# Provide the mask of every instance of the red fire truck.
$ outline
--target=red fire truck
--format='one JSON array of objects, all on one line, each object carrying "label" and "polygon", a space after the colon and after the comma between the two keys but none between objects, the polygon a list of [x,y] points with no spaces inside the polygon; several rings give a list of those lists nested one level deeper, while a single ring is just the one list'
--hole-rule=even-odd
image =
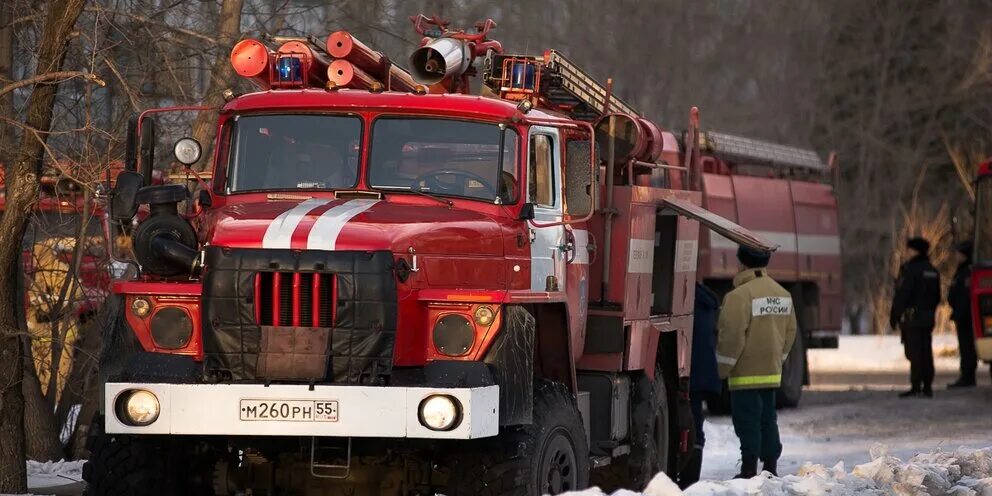
[{"label": "red fire truck", "polygon": [[979,359],[992,364],[992,216],[987,215],[992,202],[992,160],[981,163],[978,167],[978,176],[975,185],[976,196],[973,265],[971,282],[972,308],[977,355]]},{"label": "red fire truck", "polygon": [[[693,305],[700,223],[732,241],[767,251],[776,248],[745,229],[702,208],[699,132],[693,124],[683,153],[674,137],[637,113],[556,50],[536,56],[507,54],[487,34],[496,25],[489,19],[469,32],[451,29],[443,20],[420,16],[412,20],[424,40],[405,71],[343,31],[321,39],[267,37],[239,42],[230,55],[235,70],[261,87],[259,92],[229,96],[219,113],[212,180],[201,183],[193,217],[180,216],[176,205],[190,196],[184,185],[147,186],[154,155],[154,114],[170,109],[147,110],[138,119],[127,171],[119,176],[109,205],[115,222],[129,224],[140,204],[150,210],[131,235],[138,276],[112,283],[121,315],[105,333],[103,406],[84,473],[90,494],[229,494],[253,492],[304,494],[555,494],[595,483],[603,487],[642,486],[655,472],[672,469],[691,443],[687,393]],[[173,147],[177,160],[191,166],[200,159],[200,144],[184,137]],[[469,94],[471,75],[481,75],[485,96]]]},{"label": "red fire truck", "polygon": [[[842,306],[841,262],[836,200],[832,187],[833,171],[814,151],[708,131],[702,134],[703,203],[704,207],[749,229],[779,247],[768,268],[770,274],[792,294],[801,331],[784,367],[782,386],[777,397],[781,406],[796,406],[799,402],[803,385],[808,383],[805,352],[807,348],[836,347],[841,324]],[[714,232],[701,234],[699,272],[706,285],[722,296],[732,288],[733,277],[737,270],[735,254],[736,244]],[[712,409],[725,410],[729,407],[729,399],[709,403]]]}]

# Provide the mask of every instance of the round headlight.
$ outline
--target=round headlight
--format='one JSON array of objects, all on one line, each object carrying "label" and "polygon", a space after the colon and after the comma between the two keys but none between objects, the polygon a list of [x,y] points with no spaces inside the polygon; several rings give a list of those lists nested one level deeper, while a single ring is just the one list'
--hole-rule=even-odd
[{"label": "round headlight", "polygon": [[191,166],[199,160],[202,152],[200,144],[194,138],[182,138],[175,143],[174,150],[175,158],[184,165]]},{"label": "round headlight", "polygon": [[148,315],[151,309],[151,305],[149,301],[144,298],[138,297],[133,300],[131,306],[132,313],[136,316],[142,318]]},{"label": "round headlight", "polygon": [[135,390],[125,395],[127,396],[123,398],[123,403],[121,411],[124,417],[120,419],[131,426],[147,426],[156,421],[160,412],[160,405],[156,396],[148,390]]},{"label": "round headlight", "polygon": [[475,312],[474,316],[476,323],[482,326],[487,326],[491,325],[495,317],[495,313],[493,309],[487,306],[480,306]]},{"label": "round headlight", "polygon": [[459,356],[464,355],[470,351],[474,343],[475,335],[475,330],[468,318],[462,315],[456,314],[450,314],[444,316],[437,321],[433,331],[433,337],[434,345],[440,353],[450,356]]},{"label": "round headlight", "polygon": [[185,347],[190,341],[192,334],[192,320],[184,309],[177,307],[160,308],[151,319],[150,327],[152,338],[157,346],[169,349],[177,349]]},{"label": "round headlight", "polygon": [[460,423],[461,417],[461,410],[460,405],[457,400],[450,396],[444,395],[433,395],[426,398],[420,403],[419,410],[419,419],[422,425],[434,431],[445,431],[453,429]]}]

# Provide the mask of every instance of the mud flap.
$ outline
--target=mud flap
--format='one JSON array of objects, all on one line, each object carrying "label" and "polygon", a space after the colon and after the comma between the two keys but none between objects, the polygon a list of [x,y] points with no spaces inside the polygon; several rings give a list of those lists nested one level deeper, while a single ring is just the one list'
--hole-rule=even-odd
[{"label": "mud flap", "polygon": [[695,425],[690,403],[689,390],[689,378],[680,378],[676,395],[677,399],[676,410],[678,417],[677,423],[678,435],[677,469],[680,473],[691,460],[696,436],[694,425]]}]

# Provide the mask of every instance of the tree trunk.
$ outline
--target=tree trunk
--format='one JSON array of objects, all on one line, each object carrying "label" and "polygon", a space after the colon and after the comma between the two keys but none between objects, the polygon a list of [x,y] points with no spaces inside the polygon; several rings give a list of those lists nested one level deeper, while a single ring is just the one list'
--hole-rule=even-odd
[{"label": "tree trunk", "polygon": [[[218,20],[218,43],[216,48],[218,52],[213,65],[211,69],[207,88],[202,101],[202,105],[222,105],[224,101],[221,93],[232,86],[234,76],[234,72],[230,64],[228,53],[241,34],[241,15],[243,0],[224,0]],[[217,112],[200,112],[193,126],[193,137],[201,144],[203,151],[203,157],[195,167],[199,170],[204,170],[210,167]]]},{"label": "tree trunk", "polygon": [[[7,168],[5,209],[0,220],[0,440],[0,493],[26,493],[25,439],[24,434],[24,400],[22,389],[24,355],[16,308],[24,303],[17,298],[18,267],[22,236],[37,198],[43,153],[47,136],[44,132],[50,129],[57,84],[35,84],[26,105],[26,126],[42,133],[28,131],[23,133],[14,161]],[[85,4],[85,0],[53,0],[48,5],[47,14],[38,47],[37,75],[61,70],[67,51],[72,30]]]},{"label": "tree trunk", "polygon": [[54,410],[50,405],[42,392],[39,379],[36,372],[31,350],[30,336],[25,336],[23,340],[24,352],[24,367],[22,386],[24,397],[24,423],[26,450],[27,458],[38,461],[58,460],[65,457],[59,437],[59,429]]},{"label": "tree trunk", "polygon": [[[12,67],[13,57],[14,29],[10,25],[13,19],[13,2],[0,2],[0,77],[9,80],[13,80],[13,72]],[[0,166],[5,166],[12,151],[15,137],[14,127],[4,121],[0,126]],[[0,115],[14,117],[13,100],[13,92],[0,97]]]}]

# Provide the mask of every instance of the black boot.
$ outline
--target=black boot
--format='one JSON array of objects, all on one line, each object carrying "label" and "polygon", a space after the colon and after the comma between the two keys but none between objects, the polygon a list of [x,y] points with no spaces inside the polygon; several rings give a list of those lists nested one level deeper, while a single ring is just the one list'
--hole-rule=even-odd
[{"label": "black boot", "polygon": [[769,473],[774,476],[778,477],[777,468],[777,459],[772,460],[762,461],[762,470]]},{"label": "black boot", "polygon": [[924,385],[922,392],[920,393],[920,397],[931,398],[934,396],[931,385]]},{"label": "black boot", "polygon": [[952,383],[948,385],[948,388],[959,388],[974,387],[976,386],[976,382],[974,374],[970,375],[962,375],[959,379]]},{"label": "black boot", "polygon": [[748,456],[743,458],[740,472],[733,478],[738,479],[749,479],[755,477],[757,474],[757,457]]},{"label": "black boot", "polygon": [[911,389],[911,390],[900,393],[898,395],[899,398],[910,398],[917,397],[920,395],[920,391],[916,389]]}]

